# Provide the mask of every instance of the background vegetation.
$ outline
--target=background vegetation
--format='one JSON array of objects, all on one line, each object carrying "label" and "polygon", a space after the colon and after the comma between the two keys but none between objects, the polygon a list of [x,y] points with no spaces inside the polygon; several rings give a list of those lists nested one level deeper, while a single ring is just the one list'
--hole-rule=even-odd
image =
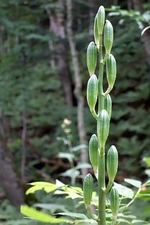
[{"label": "background vegetation", "polygon": [[[115,40],[113,52],[117,60],[118,70],[117,81],[113,93],[113,113],[111,127],[111,136],[108,140],[116,145],[119,151],[119,172],[116,181],[122,183],[125,177],[139,179],[143,181],[148,177],[145,172],[146,166],[142,158],[149,156],[150,137],[150,33],[148,29],[141,37],[141,31],[150,24],[150,3],[145,0],[112,1],[74,0],[71,13],[72,19],[71,29],[76,56],[78,63],[74,64],[70,42],[71,38],[68,27],[68,1],[62,0],[35,0],[31,1],[13,0],[1,0],[0,13],[1,17],[0,26],[0,153],[0,184],[1,188],[0,197],[1,204],[0,209],[0,218],[1,224],[16,224],[29,224],[29,221],[21,220],[21,216],[15,213],[10,203],[17,208],[24,202],[30,204],[39,202],[52,203],[54,197],[45,195],[41,193],[31,198],[25,199],[24,193],[27,188],[27,183],[40,180],[53,181],[57,178],[65,182],[74,182],[73,177],[77,177],[78,186],[82,183],[82,176],[89,169],[81,168],[78,162],[87,163],[86,146],[90,136],[94,131],[93,119],[89,112],[86,100],[86,85],[88,77],[85,59],[87,44],[94,39],[91,35],[94,15],[100,4],[107,8],[107,12],[115,29]],[[73,204],[56,197],[54,201],[65,208]],[[76,164],[81,170],[81,174],[75,170],[69,170]],[[76,77],[76,64],[78,69],[81,81]]]}]

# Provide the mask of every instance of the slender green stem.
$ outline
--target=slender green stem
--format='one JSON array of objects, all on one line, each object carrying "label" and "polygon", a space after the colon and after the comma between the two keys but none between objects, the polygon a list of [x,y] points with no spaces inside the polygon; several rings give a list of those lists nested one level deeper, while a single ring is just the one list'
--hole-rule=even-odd
[{"label": "slender green stem", "polygon": [[86,208],[88,213],[89,213],[90,216],[93,220],[98,221],[98,219],[91,211],[91,210],[90,206],[86,206],[88,207]]},{"label": "slender green stem", "polygon": [[91,112],[93,116],[96,120],[98,119],[98,115],[96,114],[95,109],[92,111]]},{"label": "slender green stem", "polygon": [[100,149],[99,163],[98,168],[98,185],[99,201],[99,216],[98,214],[99,221],[98,225],[105,225],[106,223],[105,203],[106,199],[105,188],[105,151],[104,149]]},{"label": "slender green stem", "polygon": [[111,188],[113,184],[113,181],[109,180],[109,182],[108,182],[106,190],[105,189],[106,195],[108,193]]},{"label": "slender green stem", "polygon": [[141,190],[141,187],[140,187],[137,192],[133,198],[125,207],[125,209],[129,207],[134,201],[137,197]]},{"label": "slender green stem", "polygon": [[[98,225],[104,225],[106,224],[106,220],[105,203],[106,198],[105,189],[105,150],[106,149],[102,148],[99,150],[99,154],[98,171],[98,190],[99,202],[98,207],[99,211],[98,216],[99,220]],[[99,78],[98,76],[99,83],[98,108],[98,115],[104,107],[103,84],[103,75],[104,65],[100,62],[103,60],[102,43],[102,36],[100,36],[100,40],[99,57]]]}]

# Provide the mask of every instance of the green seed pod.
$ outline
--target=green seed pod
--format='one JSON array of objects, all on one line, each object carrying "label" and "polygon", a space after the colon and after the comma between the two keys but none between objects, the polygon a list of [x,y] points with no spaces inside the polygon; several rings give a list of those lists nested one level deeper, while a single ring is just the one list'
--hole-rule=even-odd
[{"label": "green seed pod", "polygon": [[108,113],[108,114],[111,119],[112,109],[112,103],[111,96],[109,94],[105,97],[104,104],[104,108]]},{"label": "green seed pod", "polygon": [[98,89],[98,80],[96,75],[94,74],[89,78],[87,86],[87,101],[91,112],[92,111],[95,109],[96,101],[97,103]]},{"label": "green seed pod", "polygon": [[98,139],[96,135],[94,134],[93,134],[90,139],[89,144],[89,155],[90,161],[93,167],[95,173],[97,171],[98,167]]},{"label": "green seed pod", "polygon": [[110,54],[106,62],[106,67],[107,79],[109,87],[112,89],[114,85],[116,78],[116,61],[113,55],[111,54]]},{"label": "green seed pod", "polygon": [[113,144],[109,149],[107,155],[107,170],[108,176],[110,181],[113,182],[115,178],[118,168],[118,152],[115,146]]},{"label": "green seed pod", "polygon": [[98,49],[99,47],[99,37],[97,23],[97,16],[96,14],[94,21],[94,35],[95,43],[97,46]]},{"label": "green seed pod", "polygon": [[85,205],[90,205],[90,204],[92,200],[93,185],[93,178],[91,174],[87,174],[84,180],[83,185],[83,191],[84,201]]},{"label": "green seed pod", "polygon": [[109,116],[106,110],[104,108],[99,115],[97,123],[97,130],[98,138],[100,143],[100,147],[102,147],[102,149],[105,145],[106,141],[108,137],[109,132],[110,120]]},{"label": "green seed pod", "polygon": [[97,13],[97,26],[99,35],[102,35],[103,34],[103,30],[105,19],[105,10],[103,6],[100,6]]},{"label": "green seed pod", "polygon": [[109,56],[113,43],[113,27],[111,23],[109,22],[111,21],[106,20],[106,22],[104,28],[104,44],[107,56],[108,54]]},{"label": "green seed pod", "polygon": [[96,46],[94,42],[90,42],[87,49],[87,65],[90,76],[93,74],[94,74],[96,68],[97,62],[97,50]]},{"label": "green seed pod", "polygon": [[118,218],[117,217],[119,206],[119,194],[116,188],[113,187],[110,192],[110,205],[112,213],[114,219]]}]

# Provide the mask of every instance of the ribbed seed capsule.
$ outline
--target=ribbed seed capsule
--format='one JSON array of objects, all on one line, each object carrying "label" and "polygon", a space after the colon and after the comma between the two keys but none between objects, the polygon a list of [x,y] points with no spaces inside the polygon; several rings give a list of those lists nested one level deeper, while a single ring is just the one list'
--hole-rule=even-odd
[{"label": "ribbed seed capsule", "polygon": [[104,28],[104,43],[106,54],[109,55],[113,44],[113,27],[111,23],[109,22],[111,21],[106,20],[106,22]]},{"label": "ribbed seed capsule", "polygon": [[113,182],[115,178],[118,168],[118,152],[115,146],[113,144],[109,149],[107,155],[107,170],[108,176],[110,181]]},{"label": "ribbed seed capsule", "polygon": [[91,174],[87,174],[84,180],[83,185],[83,191],[84,201],[85,205],[90,205],[90,204],[92,200],[93,185],[93,178]]},{"label": "ribbed seed capsule", "polygon": [[87,101],[91,112],[92,111],[95,109],[96,101],[97,103],[98,89],[98,80],[96,75],[94,74],[89,78],[87,86]]},{"label": "ribbed seed capsule", "polygon": [[97,50],[96,46],[94,42],[90,42],[87,49],[87,65],[90,76],[93,74],[94,74],[96,68],[97,62]]},{"label": "ribbed seed capsule", "polygon": [[106,110],[104,108],[99,115],[97,123],[97,130],[98,138],[100,143],[100,147],[104,147],[107,139],[108,137],[109,132],[110,120],[109,116]]},{"label": "ribbed seed capsule", "polygon": [[108,84],[111,89],[113,88],[116,78],[116,61],[113,55],[111,54],[110,54],[106,62],[106,71]]},{"label": "ribbed seed capsule", "polygon": [[95,43],[99,49],[99,37],[97,23],[97,16],[96,14],[94,21],[94,35]]},{"label": "ribbed seed capsule", "polygon": [[111,119],[112,109],[112,103],[111,96],[109,94],[105,97],[104,104],[104,108],[108,113],[108,114]]},{"label": "ribbed seed capsule", "polygon": [[90,161],[93,167],[95,173],[97,171],[98,167],[98,139],[96,135],[94,134],[93,134],[90,139],[89,144],[89,155]]},{"label": "ribbed seed capsule", "polygon": [[105,10],[103,6],[100,6],[97,13],[97,26],[99,35],[102,35],[103,31],[104,24],[105,20]]},{"label": "ribbed seed capsule", "polygon": [[113,187],[110,192],[110,205],[112,213],[114,219],[118,218],[117,217],[119,206],[119,194],[116,188]]}]

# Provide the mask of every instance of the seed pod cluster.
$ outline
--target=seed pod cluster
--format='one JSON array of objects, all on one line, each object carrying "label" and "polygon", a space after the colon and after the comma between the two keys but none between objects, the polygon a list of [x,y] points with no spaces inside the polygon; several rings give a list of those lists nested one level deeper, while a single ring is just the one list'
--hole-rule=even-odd
[{"label": "seed pod cluster", "polygon": [[116,219],[117,217],[119,206],[119,194],[116,188],[113,187],[110,192],[110,205],[112,213],[113,218]]},{"label": "seed pod cluster", "polygon": [[104,28],[104,43],[106,54],[108,55],[110,54],[113,43],[113,27],[109,20],[106,20],[106,22]]},{"label": "seed pod cluster", "polygon": [[110,181],[113,182],[115,178],[118,168],[118,152],[115,146],[113,144],[109,149],[107,155],[107,170],[108,176]]},{"label": "seed pod cluster", "polygon": [[114,85],[116,78],[116,61],[113,55],[111,54],[110,54],[106,62],[106,67],[107,79],[109,87],[112,89]]},{"label": "seed pod cluster", "polygon": [[97,77],[94,73],[89,79],[88,81],[87,88],[87,101],[91,112],[92,111],[95,109],[96,101],[97,103],[98,89],[98,82]]},{"label": "seed pod cluster", "polygon": [[97,63],[97,48],[94,42],[90,42],[87,49],[87,66],[90,76],[95,73],[95,71]]},{"label": "seed pod cluster", "polygon": [[97,171],[98,167],[98,139],[96,135],[94,134],[93,134],[90,139],[89,144],[89,155],[90,161],[93,167],[95,173]]},{"label": "seed pod cluster", "polygon": [[99,115],[97,123],[97,132],[100,145],[100,147],[104,147],[107,139],[108,137],[109,132],[110,120],[109,116],[106,110],[104,108]]},{"label": "seed pod cluster", "polygon": [[89,173],[88,173],[85,178],[83,184],[83,191],[84,201],[85,205],[90,205],[90,204],[92,200],[93,186],[93,178],[91,174]]}]

